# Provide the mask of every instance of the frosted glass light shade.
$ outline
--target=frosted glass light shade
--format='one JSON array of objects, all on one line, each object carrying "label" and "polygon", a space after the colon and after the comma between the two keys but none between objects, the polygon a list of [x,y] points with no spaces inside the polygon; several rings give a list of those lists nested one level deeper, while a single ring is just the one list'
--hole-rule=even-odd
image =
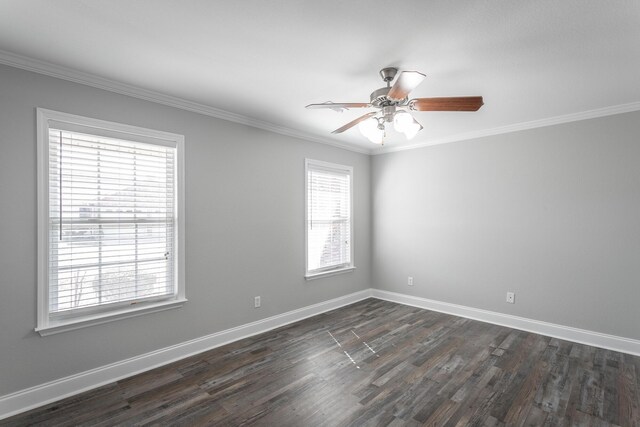
[{"label": "frosted glass light shade", "polygon": [[378,121],[372,118],[368,119],[363,121],[358,124],[358,127],[363,136],[369,138],[374,135],[377,129]]},{"label": "frosted glass light shade", "polygon": [[384,136],[384,128],[381,129],[377,120],[373,118],[370,118],[358,124],[360,132],[370,141],[377,144],[381,144]]},{"label": "frosted glass light shade", "polygon": [[380,129],[376,127],[372,133],[366,138],[368,138],[370,142],[377,144],[382,144],[383,139],[384,135],[384,130]]},{"label": "frosted glass light shade", "polygon": [[396,112],[394,116],[394,129],[398,132],[404,133],[407,129],[414,121],[413,117],[407,112],[401,110]]},{"label": "frosted glass light shade", "polygon": [[409,140],[413,139],[420,130],[421,130],[422,126],[414,120],[412,118],[412,122],[405,128],[404,133],[407,139]]}]

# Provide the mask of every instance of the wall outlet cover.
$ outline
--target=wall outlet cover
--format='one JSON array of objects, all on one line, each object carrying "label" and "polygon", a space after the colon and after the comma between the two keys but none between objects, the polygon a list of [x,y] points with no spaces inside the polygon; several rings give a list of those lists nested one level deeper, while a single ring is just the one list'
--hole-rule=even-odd
[{"label": "wall outlet cover", "polygon": [[515,293],[513,292],[507,292],[506,297],[506,302],[509,303],[514,304],[515,302]]}]

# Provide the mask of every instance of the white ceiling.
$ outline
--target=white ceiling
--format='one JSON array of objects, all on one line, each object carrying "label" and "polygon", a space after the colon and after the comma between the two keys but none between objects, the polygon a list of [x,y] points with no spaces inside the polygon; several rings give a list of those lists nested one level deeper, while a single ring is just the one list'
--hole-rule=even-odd
[{"label": "white ceiling", "polygon": [[246,116],[248,121],[358,149],[375,149],[355,128],[336,136],[329,132],[367,111],[305,110],[305,104],[327,102],[368,102],[369,92],[384,85],[377,72],[386,65],[423,72],[428,76],[410,97],[463,96],[482,95],[486,104],[476,113],[440,112],[414,112],[425,128],[409,143],[400,136],[389,137],[385,150],[430,144],[517,127],[525,123],[629,104],[640,106],[640,1],[528,0],[493,1],[269,0],[208,1],[130,0],[0,0],[0,50],[49,63],[230,112],[232,117]]}]

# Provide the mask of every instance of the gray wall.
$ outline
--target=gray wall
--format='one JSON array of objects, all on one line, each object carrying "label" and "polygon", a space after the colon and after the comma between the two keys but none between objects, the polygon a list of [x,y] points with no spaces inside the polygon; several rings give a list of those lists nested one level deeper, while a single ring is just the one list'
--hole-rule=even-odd
[{"label": "gray wall", "polygon": [[[372,284],[378,288],[633,338],[640,339],[640,285],[640,112],[372,157],[312,143],[0,65],[0,396],[32,386],[256,320],[367,288]],[[188,304],[181,308],[46,337],[34,333],[36,318],[36,106],[186,135],[186,267]],[[303,160],[307,157],[355,166],[356,272],[308,282],[304,281]],[[516,305],[503,302],[507,290],[516,291]],[[254,295],[262,295],[262,309],[252,308]],[[415,277],[415,287],[407,287],[408,275]]]},{"label": "gray wall", "polygon": [[[372,159],[373,221],[372,277],[376,288],[632,338],[640,338],[640,112],[626,114],[376,156]],[[516,305],[505,303],[506,291],[516,292]],[[407,276],[414,276],[415,287],[407,287]]]},{"label": "gray wall", "polygon": [[[365,289],[370,288],[370,160],[368,156],[300,140],[4,66],[0,67],[0,396],[15,391],[256,320]],[[186,135],[186,274],[188,303],[181,308],[41,338],[34,330],[36,320],[36,106],[96,118],[177,133]],[[355,254],[356,272],[306,282],[304,278],[304,157],[354,166]],[[253,309],[254,295],[262,295],[262,309]]]}]

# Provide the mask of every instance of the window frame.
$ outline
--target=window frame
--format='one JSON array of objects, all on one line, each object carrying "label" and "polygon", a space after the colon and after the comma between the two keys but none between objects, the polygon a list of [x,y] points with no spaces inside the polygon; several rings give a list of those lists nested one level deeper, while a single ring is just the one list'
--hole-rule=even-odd
[{"label": "window frame", "polygon": [[[184,150],[184,136],[177,134],[80,116],[41,108],[36,108],[37,122],[37,256],[38,262],[37,275],[37,324],[35,331],[44,336],[159,311],[180,307],[187,301],[185,291],[185,253]],[[51,316],[49,309],[49,176],[49,129],[52,125],[72,131],[79,131],[105,137],[114,137],[136,142],[148,143],[176,148],[175,199],[174,246],[176,253],[174,257],[175,280],[176,292],[172,295],[134,303],[122,304],[114,304],[112,309],[108,309],[104,306],[97,306],[92,310],[79,310],[77,315],[67,317],[63,316]]]},{"label": "window frame", "polygon": [[[304,260],[305,264],[304,268],[306,280],[312,280],[320,278],[354,271],[356,269],[355,264],[355,241],[354,218],[353,214],[354,210],[353,198],[354,192],[354,175],[352,166],[344,165],[323,161],[305,158],[304,179],[305,196],[304,200],[305,206],[305,218],[304,222],[305,234],[305,256]],[[319,270],[309,270],[309,212],[309,171],[313,166],[347,174],[350,178],[349,197],[350,246],[350,263],[329,267]]]}]

